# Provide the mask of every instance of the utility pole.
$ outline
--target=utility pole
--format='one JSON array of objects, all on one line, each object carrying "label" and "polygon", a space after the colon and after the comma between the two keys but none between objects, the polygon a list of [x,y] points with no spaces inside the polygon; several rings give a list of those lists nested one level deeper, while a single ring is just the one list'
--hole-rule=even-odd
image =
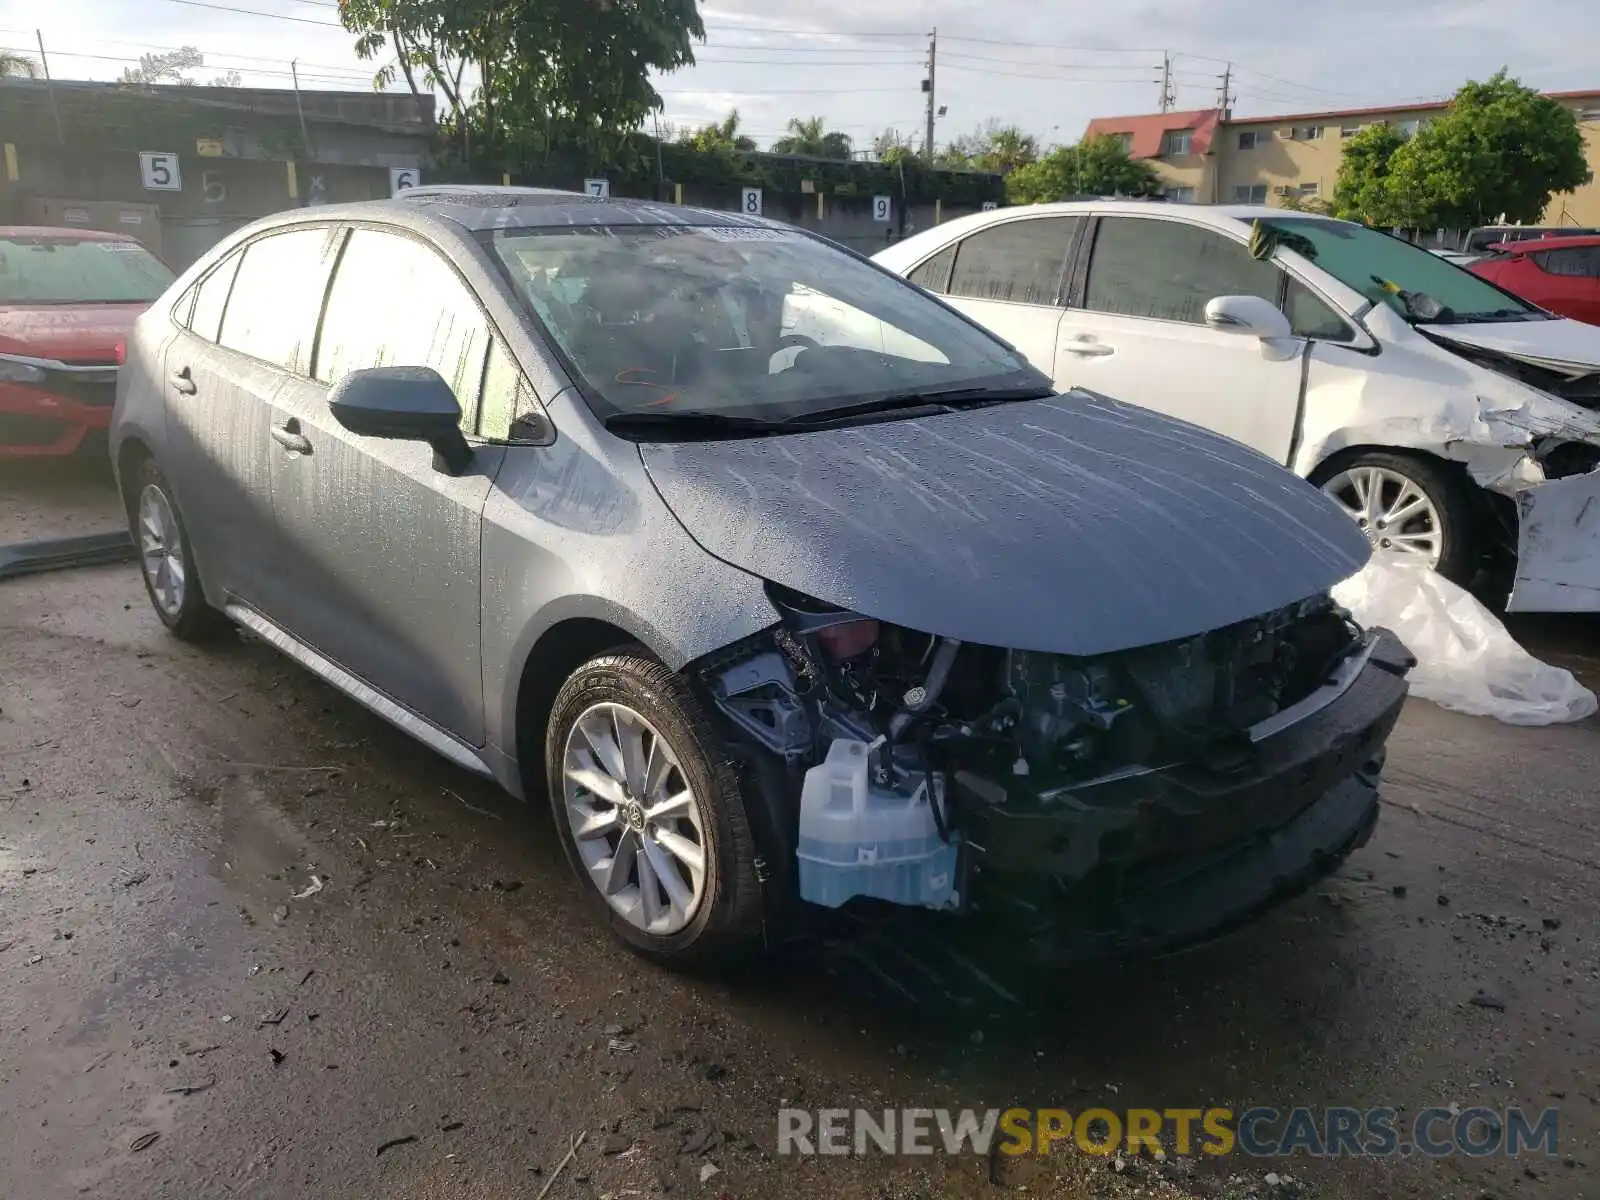
[{"label": "utility pole", "polygon": [[298,81],[297,66],[297,60],[291,60],[291,74],[300,129],[307,159],[311,160],[315,157],[307,129]]},{"label": "utility pole", "polygon": [[927,74],[922,86],[926,97],[926,119],[924,153],[931,163],[934,154],[936,105],[935,92],[937,31],[935,27],[930,34],[927,64]]},{"label": "utility pole", "polygon": [[1231,62],[1225,66],[1225,70],[1221,76],[1221,83],[1218,109],[1223,118],[1228,119],[1234,99],[1231,93]]},{"label": "utility pole", "polygon": [[48,94],[60,145],[66,146],[58,102],[42,36],[42,30],[36,29],[36,37],[39,49],[41,66],[46,80]]},{"label": "utility pole", "polygon": [[1161,89],[1160,108],[1161,113],[1168,113],[1175,102],[1175,96],[1172,85],[1171,62],[1170,54],[1163,52],[1162,74],[1160,84]]}]

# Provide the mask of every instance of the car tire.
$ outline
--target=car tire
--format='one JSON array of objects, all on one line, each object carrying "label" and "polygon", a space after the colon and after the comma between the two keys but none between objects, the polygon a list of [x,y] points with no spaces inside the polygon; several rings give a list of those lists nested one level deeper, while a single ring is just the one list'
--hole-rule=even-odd
[{"label": "car tire", "polygon": [[[684,679],[635,645],[591,659],[568,678],[555,699],[546,734],[546,770],[550,800],[562,845],[589,898],[621,941],[648,957],[677,966],[726,967],[741,960],[760,944],[763,909],[755,846],[739,777],[706,711]],[[634,750],[624,762],[624,745]]]},{"label": "car tire", "polygon": [[157,616],[172,634],[185,641],[200,642],[213,639],[232,626],[225,616],[206,602],[196,569],[194,552],[171,487],[153,459],[145,458],[138,464],[127,497],[130,528],[146,591]]},{"label": "car tire", "polygon": [[[1363,451],[1331,458],[1314,472],[1309,480],[1340,503],[1352,517],[1366,522],[1361,527],[1375,550],[1397,549],[1400,538],[1411,539],[1413,546],[1426,525],[1432,525],[1439,544],[1434,569],[1453,582],[1465,586],[1471,581],[1478,565],[1478,550],[1475,544],[1475,510],[1465,482],[1451,466],[1424,457],[1383,451]],[[1394,509],[1408,486],[1426,502],[1421,517],[1408,517],[1402,528],[1379,527],[1377,520],[1361,516],[1363,479],[1379,483],[1380,493],[1372,514]]]}]

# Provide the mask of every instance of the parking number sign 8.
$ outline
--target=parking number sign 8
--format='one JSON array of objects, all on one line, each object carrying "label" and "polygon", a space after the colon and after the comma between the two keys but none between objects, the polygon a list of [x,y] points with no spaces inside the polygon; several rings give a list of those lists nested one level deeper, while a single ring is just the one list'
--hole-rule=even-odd
[{"label": "parking number sign 8", "polygon": [[741,211],[748,215],[762,215],[762,189],[758,187],[747,187],[742,190]]},{"label": "parking number sign 8", "polygon": [[873,220],[879,222],[889,222],[891,218],[892,205],[891,198],[887,196],[874,196],[873,201]]},{"label": "parking number sign 8", "polygon": [[159,152],[140,152],[139,157],[142,183],[145,190],[182,191],[179,161],[177,153]]}]

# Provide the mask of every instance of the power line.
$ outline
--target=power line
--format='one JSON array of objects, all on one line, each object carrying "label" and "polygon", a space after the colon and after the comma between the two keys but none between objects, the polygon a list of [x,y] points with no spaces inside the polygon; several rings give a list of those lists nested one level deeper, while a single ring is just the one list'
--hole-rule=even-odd
[{"label": "power line", "polygon": [[204,0],[166,0],[166,2],[192,7],[240,15],[244,15],[344,30],[344,26],[340,22],[293,16],[288,14],[267,12],[214,3]]}]

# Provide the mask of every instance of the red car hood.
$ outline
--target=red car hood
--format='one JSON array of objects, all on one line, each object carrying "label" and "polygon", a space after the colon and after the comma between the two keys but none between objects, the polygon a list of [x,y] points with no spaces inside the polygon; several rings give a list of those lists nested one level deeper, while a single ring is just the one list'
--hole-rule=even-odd
[{"label": "red car hood", "polygon": [[67,362],[115,362],[115,345],[127,337],[136,318],[149,306],[145,303],[113,304],[18,306],[0,305],[0,353],[18,354]]}]

